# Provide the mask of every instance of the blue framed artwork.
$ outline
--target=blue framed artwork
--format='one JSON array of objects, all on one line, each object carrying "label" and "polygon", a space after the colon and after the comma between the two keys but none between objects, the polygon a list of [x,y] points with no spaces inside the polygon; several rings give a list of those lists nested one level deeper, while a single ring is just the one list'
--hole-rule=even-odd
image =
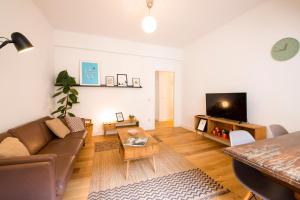
[{"label": "blue framed artwork", "polygon": [[86,61],[80,61],[80,85],[100,85],[100,76],[99,67],[98,63],[94,62]]}]

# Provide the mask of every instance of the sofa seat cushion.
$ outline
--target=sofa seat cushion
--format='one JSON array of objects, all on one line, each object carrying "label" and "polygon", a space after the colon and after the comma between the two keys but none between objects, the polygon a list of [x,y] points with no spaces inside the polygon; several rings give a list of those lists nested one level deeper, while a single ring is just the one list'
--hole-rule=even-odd
[{"label": "sofa seat cushion", "polygon": [[84,140],[87,134],[87,131],[83,130],[85,131],[81,131],[68,134],[64,139],[71,139],[75,138]]},{"label": "sofa seat cushion", "polygon": [[31,155],[35,154],[41,150],[52,138],[51,134],[47,128],[45,126],[44,121],[50,117],[46,117],[17,127],[12,129],[8,130],[8,133],[17,138],[26,146]]},{"label": "sofa seat cushion", "polygon": [[48,143],[39,153],[40,154],[50,154],[63,155],[67,154],[68,155],[77,155],[79,152],[83,144],[83,140],[74,138],[75,139],[68,139],[70,140],[62,139],[55,139]]},{"label": "sofa seat cushion", "polygon": [[58,155],[55,161],[55,166],[56,172],[55,177],[56,175],[56,195],[62,195],[64,192],[67,182],[69,179],[72,173],[73,169],[73,165],[75,161],[75,156],[71,155]]}]

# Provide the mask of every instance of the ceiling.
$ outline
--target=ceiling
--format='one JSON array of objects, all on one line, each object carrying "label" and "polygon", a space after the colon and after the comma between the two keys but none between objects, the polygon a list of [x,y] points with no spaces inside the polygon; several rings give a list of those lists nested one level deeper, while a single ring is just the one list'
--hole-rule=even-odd
[{"label": "ceiling", "polygon": [[161,45],[177,47],[183,47],[193,42],[198,38],[237,17],[266,0],[154,0],[154,5],[151,12],[153,16],[157,19],[158,26],[156,32],[149,34],[144,33],[141,28],[141,21],[147,12],[146,5],[146,0],[33,0],[42,11],[52,26],[56,29],[99,35],[128,40]]}]

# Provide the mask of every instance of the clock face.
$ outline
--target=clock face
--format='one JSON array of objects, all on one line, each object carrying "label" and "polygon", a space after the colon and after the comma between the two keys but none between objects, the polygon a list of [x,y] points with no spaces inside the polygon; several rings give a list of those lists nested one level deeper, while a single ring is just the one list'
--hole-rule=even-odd
[{"label": "clock face", "polygon": [[292,58],[298,53],[299,49],[299,43],[296,39],[292,38],[284,38],[277,42],[273,47],[271,52],[272,56],[275,60],[282,61],[288,60]]}]

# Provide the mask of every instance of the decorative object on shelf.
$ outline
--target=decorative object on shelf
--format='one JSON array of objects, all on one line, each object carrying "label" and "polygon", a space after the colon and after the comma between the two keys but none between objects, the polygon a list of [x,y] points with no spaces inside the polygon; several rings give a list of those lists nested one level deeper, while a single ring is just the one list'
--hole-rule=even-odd
[{"label": "decorative object on shelf", "polygon": [[80,61],[80,85],[89,85],[100,86],[100,74],[99,67],[98,63],[89,61]]},{"label": "decorative object on shelf", "polygon": [[214,136],[218,136],[218,137],[222,136],[222,134],[219,128],[220,127],[214,127],[213,131],[212,129],[212,133]]},{"label": "decorative object on shelf", "polygon": [[140,78],[132,78],[132,83],[133,87],[141,87],[140,82]]},{"label": "decorative object on shelf", "polygon": [[134,121],[135,120],[135,116],[131,114],[129,116],[129,120],[132,121]]},{"label": "decorative object on shelf", "polygon": [[117,74],[117,85],[120,87],[127,87],[128,86],[127,83],[128,83],[127,78],[127,74]]},{"label": "decorative object on shelf", "polygon": [[222,132],[222,137],[225,139],[229,139],[229,131],[225,129],[223,129]]},{"label": "decorative object on shelf", "polygon": [[18,32],[15,32],[11,34],[11,40],[5,37],[0,37],[0,39],[4,39],[4,41],[0,41],[0,49],[9,44],[13,43],[18,52],[20,53],[33,49],[33,46],[29,40],[22,34]]},{"label": "decorative object on shelf", "polygon": [[207,120],[203,119],[201,119],[198,126],[198,130],[203,131],[204,131],[206,126]]},{"label": "decorative object on shelf", "polygon": [[151,15],[150,11],[153,6],[153,0],[146,0],[147,5],[148,9],[148,13],[147,16],[143,19],[142,24],[142,29],[143,29],[145,33],[152,33],[156,30],[157,26],[157,24],[156,19],[152,16]]},{"label": "decorative object on shelf", "polygon": [[55,98],[59,96],[61,96],[61,98],[57,101],[58,107],[55,111],[51,113],[52,115],[59,114],[58,118],[59,117],[64,117],[67,115],[72,117],[76,116],[74,114],[69,111],[73,108],[73,104],[78,104],[78,91],[72,87],[77,84],[76,83],[75,78],[70,76],[66,70],[64,70],[59,73],[56,79],[56,85],[60,85],[60,86],[56,91],[56,93],[51,97]]},{"label": "decorative object on shelf", "polygon": [[292,58],[298,53],[299,49],[299,43],[297,39],[293,38],[284,38],[275,43],[271,51],[271,54],[274,59],[278,61],[284,61],[288,60]]},{"label": "decorative object on shelf", "polygon": [[106,79],[106,86],[111,87],[115,86],[114,81],[114,76],[107,76],[105,77]]},{"label": "decorative object on shelf", "polygon": [[121,112],[117,112],[119,113],[116,113],[117,122],[123,122],[124,120],[123,113]]},{"label": "decorative object on shelf", "polygon": [[221,137],[225,139],[229,139],[229,131],[226,129],[222,129],[222,130],[218,127],[214,127],[214,128],[211,133],[213,135],[219,137]]}]

